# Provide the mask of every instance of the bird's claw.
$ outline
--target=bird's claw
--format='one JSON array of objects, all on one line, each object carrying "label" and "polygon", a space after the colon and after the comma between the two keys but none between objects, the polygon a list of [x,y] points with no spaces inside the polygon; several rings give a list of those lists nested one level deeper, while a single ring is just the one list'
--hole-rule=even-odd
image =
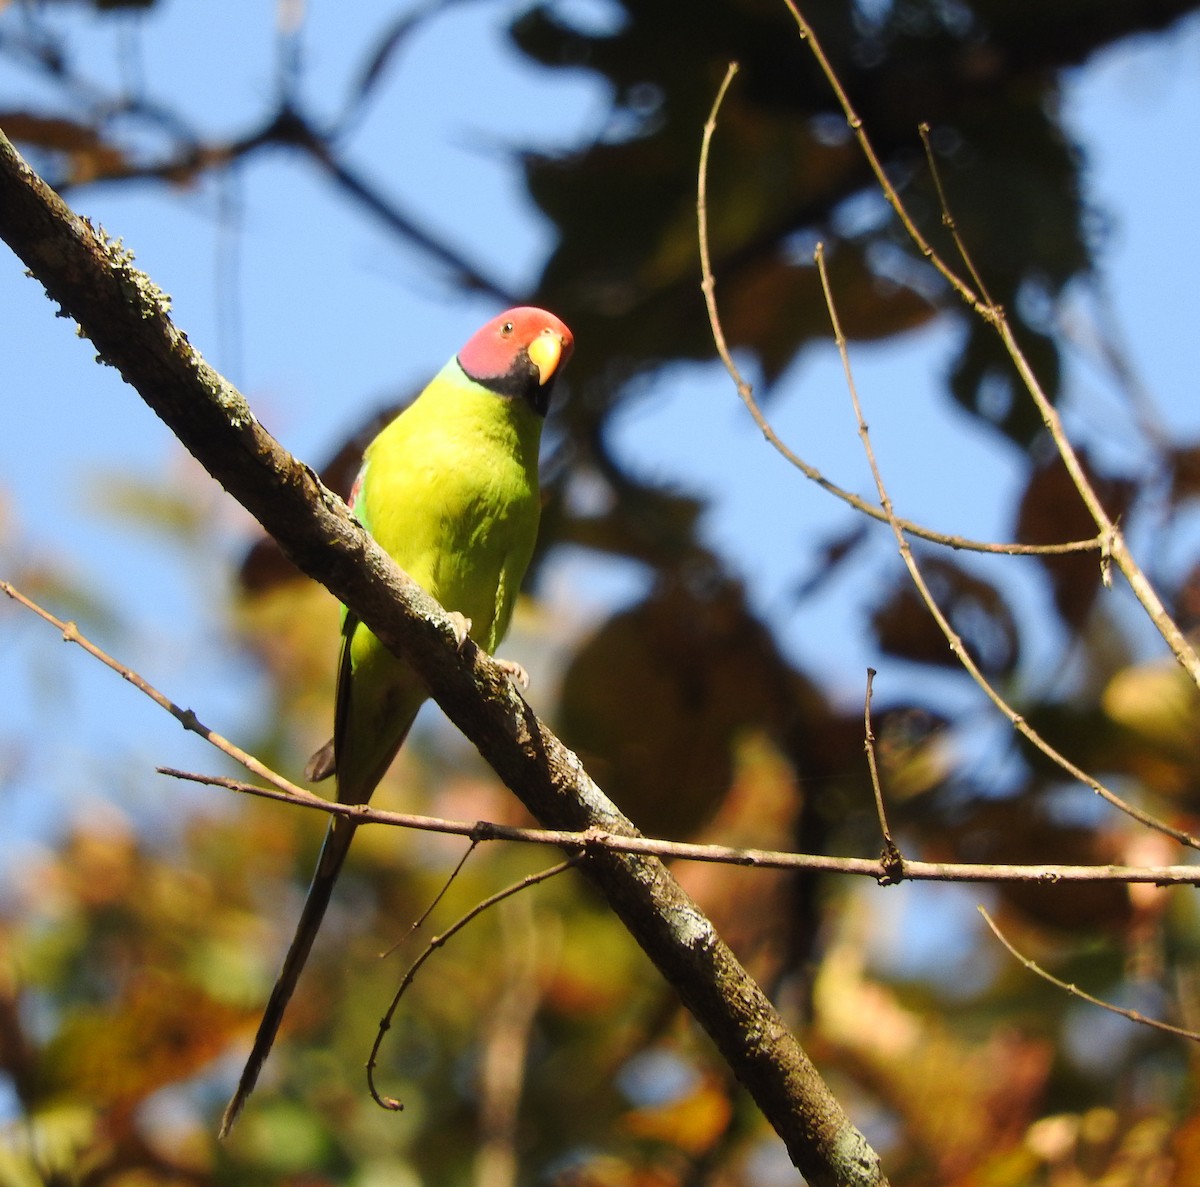
[{"label": "bird's claw", "polygon": [[456,611],[451,611],[448,615],[451,621],[455,637],[457,650],[461,651],[467,640],[472,624],[471,619]]},{"label": "bird's claw", "polygon": [[522,665],[514,661],[493,657],[498,666],[514,681],[523,689],[529,687],[529,675]]},{"label": "bird's claw", "polygon": [[[450,611],[447,615],[451,621],[455,636],[457,649],[461,651],[468,638],[472,623],[471,619],[456,611]],[[514,680],[521,688],[527,688],[529,684],[529,677],[524,667],[517,662],[493,657],[495,661],[510,679]]]}]

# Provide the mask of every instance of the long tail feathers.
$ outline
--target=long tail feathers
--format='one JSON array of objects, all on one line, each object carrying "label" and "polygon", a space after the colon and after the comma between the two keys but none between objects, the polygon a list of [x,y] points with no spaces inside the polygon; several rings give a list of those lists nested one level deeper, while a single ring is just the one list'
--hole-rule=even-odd
[{"label": "long tail feathers", "polygon": [[329,903],[333,887],[343,864],[356,828],[355,824],[343,817],[331,822],[297,928],[265,1009],[249,1056],[236,1089],[224,1113],[218,1135],[223,1139],[227,1136],[255,1085],[262,1067],[272,1047],[285,1011],[307,959]]}]

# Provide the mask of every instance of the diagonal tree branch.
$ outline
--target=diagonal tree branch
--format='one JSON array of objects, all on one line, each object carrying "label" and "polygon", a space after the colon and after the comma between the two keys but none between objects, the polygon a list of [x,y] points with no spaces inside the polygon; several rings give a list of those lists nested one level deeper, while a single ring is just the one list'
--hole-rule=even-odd
[{"label": "diagonal tree branch", "polygon": [[[539,721],[494,663],[473,648],[456,655],[451,623],[442,609],[398,569],[351,517],[346,506],[265,431],[241,394],[204,361],[170,319],[168,298],[132,264],[131,254],[71,210],[42,182],[0,132],[0,234],[98,349],[100,360],[114,366],[205,468],[275,537],[296,565],[326,586],[418,672],[439,704],[531,811],[549,827],[578,830],[596,827],[627,836],[635,831],[584,772],[579,761]],[[878,1156],[848,1118],[777,1011],[659,860],[644,856],[600,851],[586,853],[579,864],[710,1036],[788,1148],[791,1159],[814,1187],[885,1185]]]}]

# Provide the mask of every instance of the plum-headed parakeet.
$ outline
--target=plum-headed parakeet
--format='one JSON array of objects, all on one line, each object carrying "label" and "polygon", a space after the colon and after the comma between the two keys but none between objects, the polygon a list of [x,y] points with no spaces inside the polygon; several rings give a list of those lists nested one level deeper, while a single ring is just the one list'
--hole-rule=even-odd
[{"label": "plum-headed parakeet", "polygon": [[[402,568],[454,616],[461,629],[486,650],[492,652],[508,628],[514,602],[534,546],[539,516],[538,447],[554,381],[572,352],[573,335],[557,317],[541,309],[524,307],[508,310],[482,327],[418,397],[369,444],[350,500],[355,516]],[[314,755],[305,773],[314,780],[336,773],[339,802],[366,803],[391,763],[427,694],[418,677],[349,612],[344,610],[333,740]],[[298,926],[262,1018],[251,1053],[221,1124],[225,1136],[253,1088],[313,942],[356,827],[348,818],[332,819]]]}]

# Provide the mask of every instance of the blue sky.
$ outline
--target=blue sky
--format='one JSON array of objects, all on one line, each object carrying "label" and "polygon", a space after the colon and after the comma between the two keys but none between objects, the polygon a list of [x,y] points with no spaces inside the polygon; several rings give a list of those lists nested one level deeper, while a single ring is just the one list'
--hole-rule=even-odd
[{"label": "blue sky", "polygon": [[[228,177],[183,193],[156,187],[80,190],[70,202],[136,251],[139,264],[173,297],[176,320],[206,355],[242,387],[265,425],[299,456],[316,463],[377,403],[425,381],[495,306],[451,291],[431,262],[346,205],[308,168],[275,153]],[[217,555],[196,557],[121,522],[98,506],[97,481],[112,474],[168,484],[188,464],[170,434],[53,310],[8,250],[0,246],[0,397],[7,414],[0,442],[0,575],[8,575],[14,554],[50,559],[125,613],[127,630],[80,621],[151,679],[232,738],[254,734],[255,673],[229,645],[209,598],[250,535],[245,518],[214,488],[206,511],[221,522]],[[404,46],[349,142],[349,156],[429,227],[516,288],[531,281],[550,242],[550,229],[525,200],[507,145],[570,146],[604,118],[606,91],[591,75],[533,69],[510,53],[503,30],[511,5],[451,7]],[[1197,329],[1193,288],[1200,261],[1194,212],[1200,162],[1194,127],[1200,108],[1200,21],[1166,37],[1143,39],[1103,55],[1067,80],[1066,121],[1088,154],[1088,199],[1112,221],[1099,259],[1135,361],[1173,431],[1200,437],[1200,407],[1190,364]],[[872,649],[860,615],[892,561],[874,556],[846,574],[820,603],[795,609],[788,594],[811,548],[848,517],[767,450],[718,365],[675,368],[619,422],[614,440],[639,471],[707,491],[715,500],[705,530],[741,564],[759,606],[783,623],[790,651],[850,701],[860,700],[865,666],[880,667],[879,695],[906,676]],[[62,820],[86,784],[89,796],[170,815],[181,794],[153,777],[153,765],[212,765],[206,749],[115,677],[59,646],[49,630],[0,606],[0,782],[26,831]],[[954,340],[943,325],[896,344],[855,348],[853,362],[877,449],[899,512],[949,531],[1002,539],[1022,472],[1013,457],[946,409],[941,387]],[[145,18],[98,19],[68,5],[50,18],[82,31],[75,44],[91,78],[112,80],[135,42],[147,92],[171,97],[212,135],[244,130],[239,119],[268,110],[275,86],[273,6],[210,0],[203,6],[164,0]],[[871,489],[833,347],[810,351],[793,367],[769,409],[778,430],[793,446],[843,485]],[[336,111],[361,65],[359,55],[396,11],[392,1],[362,0],[349,32],[336,4],[312,2],[304,41],[306,98],[317,111]],[[1103,379],[1082,358],[1069,364],[1067,415],[1072,428],[1125,467],[1141,467],[1126,413]],[[629,576],[566,558],[547,583],[545,595],[583,619],[633,589]],[[0,73],[0,107],[18,106],[39,89],[31,77]],[[230,311],[243,315],[238,333],[228,331]],[[1029,580],[1029,608],[1041,596]]]}]

